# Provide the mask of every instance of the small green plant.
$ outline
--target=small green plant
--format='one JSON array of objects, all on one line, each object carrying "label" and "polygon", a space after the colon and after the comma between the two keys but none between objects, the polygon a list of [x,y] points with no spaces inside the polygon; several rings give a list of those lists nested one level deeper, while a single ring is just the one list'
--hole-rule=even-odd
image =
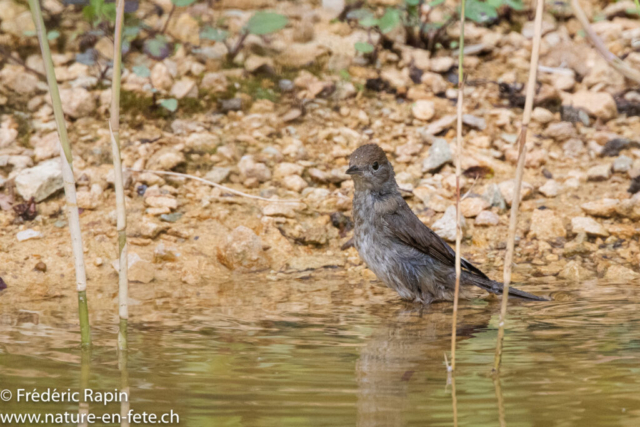
[{"label": "small green plant", "polygon": [[108,3],[104,0],[90,0],[89,4],[83,8],[83,15],[87,21],[91,22],[95,27],[104,22],[114,23],[116,16],[116,3]]},{"label": "small green plant", "polygon": [[[162,107],[168,111],[172,113],[176,111],[178,107],[178,101],[173,98],[167,99],[163,99],[156,101],[158,90],[152,86],[147,89],[152,94],[153,105],[158,105]],[[151,74],[150,69],[145,65],[137,65],[132,67],[132,72],[139,77],[144,78],[149,78]]]},{"label": "small green plant", "polygon": [[229,41],[229,32],[223,29],[211,26],[204,27],[199,36],[204,39],[225,43],[228,52],[227,59],[232,62],[241,50],[248,35],[266,36],[285,28],[288,23],[288,17],[274,12],[259,11],[253,14],[238,36],[236,43],[232,47]]},{"label": "small green plant", "polygon": [[[346,19],[368,31],[368,40],[364,42],[357,42],[354,49],[373,60],[377,57],[378,50],[390,42],[387,35],[400,26],[404,26],[408,45],[433,51],[438,45],[446,45],[450,48],[453,41],[445,40],[445,29],[457,20],[460,14],[459,10],[449,10],[444,4],[444,0],[404,0],[400,5],[388,8],[380,15],[375,10],[365,7],[358,9],[352,10],[346,14]],[[500,18],[501,12],[506,9],[523,10],[522,0],[468,0],[464,12],[465,18],[478,24],[487,25],[495,22]],[[430,17],[432,12],[435,8],[444,8],[444,21],[432,21]],[[379,34],[377,44],[373,40],[373,33]]]},{"label": "small green plant", "polygon": [[177,110],[178,106],[178,102],[175,98],[171,98],[169,99],[164,99],[159,101],[159,105],[161,106],[170,112],[174,112]]}]

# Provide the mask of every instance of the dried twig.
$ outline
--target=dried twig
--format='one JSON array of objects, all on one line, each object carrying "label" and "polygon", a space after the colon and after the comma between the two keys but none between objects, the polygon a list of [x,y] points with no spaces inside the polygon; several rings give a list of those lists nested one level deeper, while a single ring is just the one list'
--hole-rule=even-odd
[{"label": "dried twig", "polygon": [[128,168],[129,171],[140,173],[151,173],[156,174],[182,177],[195,180],[243,197],[274,203],[299,203],[300,199],[291,199],[285,200],[273,199],[269,199],[245,193],[213,182],[202,178],[191,175],[175,172],[152,170],[143,169],[141,170]]},{"label": "dried twig", "polygon": [[578,0],[571,0],[571,4],[576,18],[581,24],[587,36],[591,41],[596,49],[609,65],[625,77],[638,83],[640,83],[640,72],[627,64],[608,50],[604,43],[591,27],[589,21]]},{"label": "dried twig", "polygon": [[121,148],[119,130],[120,126],[119,119],[120,103],[122,35],[124,16],[124,0],[118,0],[116,11],[112,89],[110,128],[112,147],[112,152],[115,176],[114,183],[116,195],[119,271],[119,324],[118,347],[121,351],[127,348],[128,299],[128,265],[126,227],[127,227],[125,198],[124,191],[121,154]]},{"label": "dried twig", "polygon": [[498,373],[501,363],[504,331],[509,295],[509,287],[511,279],[513,258],[519,206],[520,200],[520,192],[526,156],[526,142],[528,126],[530,122],[534,99],[541,37],[542,19],[544,7],[544,0],[537,0],[536,12],[534,28],[534,35],[524,111],[519,140],[519,150],[515,181],[512,198],[512,202],[504,268],[504,284],[497,343],[493,370]]},{"label": "dried twig", "polygon": [[168,28],[170,20],[172,17],[176,9],[176,5],[172,5],[172,7],[168,15],[167,19],[164,24],[160,32],[162,34],[164,34]]},{"label": "dried twig", "polygon": [[91,343],[90,329],[86,291],[86,277],[83,247],[76,193],[75,182],[72,165],[73,160],[58,88],[53,64],[41,10],[39,0],[28,0],[34,21],[42,53],[50,95],[60,142],[62,173],[66,198],[66,205],[75,264],[76,284],[79,306],[79,320],[81,332],[81,342],[83,347],[89,347]]},{"label": "dried twig", "polygon": [[13,56],[2,47],[0,45],[0,53],[6,60],[14,62],[19,65],[23,67],[28,72],[36,76],[42,80],[46,80],[46,76],[40,72],[28,66],[25,61],[22,60]]},{"label": "dried twig", "polygon": [[458,90],[457,113],[456,163],[456,214],[455,273],[456,275],[454,297],[451,344],[451,371],[455,371],[456,357],[455,358],[457,331],[457,321],[459,293],[461,274],[461,242],[462,234],[460,204],[460,186],[461,168],[462,146],[462,124],[464,93],[464,73],[463,69],[464,47],[465,2],[465,0],[461,0],[460,23],[460,35],[458,61]]}]

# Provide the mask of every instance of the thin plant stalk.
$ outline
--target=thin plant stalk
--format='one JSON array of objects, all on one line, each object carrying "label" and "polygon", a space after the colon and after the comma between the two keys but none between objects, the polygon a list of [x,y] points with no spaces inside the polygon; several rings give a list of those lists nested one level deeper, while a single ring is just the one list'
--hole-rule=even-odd
[{"label": "thin plant stalk", "polygon": [[71,147],[68,136],[52,59],[40,6],[39,0],[28,0],[32,13],[42,53],[50,95],[60,142],[61,164],[66,200],[67,213],[73,249],[79,308],[79,319],[81,334],[81,343],[84,348],[91,346],[91,340],[86,289],[86,275],[84,259],[83,246],[76,195],[75,180],[73,172]]},{"label": "thin plant stalk", "polygon": [[[607,49],[606,46],[602,40],[591,27],[589,20],[580,5],[579,0],[571,0],[572,9],[576,18],[581,24],[587,36],[591,41],[598,52],[609,65],[625,77],[638,83],[640,83],[640,72],[630,66]],[[640,6],[638,6],[638,0],[635,1],[639,11],[640,10]]]},{"label": "thin plant stalk", "polygon": [[462,146],[462,123],[464,92],[464,72],[463,68],[464,48],[465,1],[466,0],[462,0],[460,14],[460,33],[458,63],[458,89],[457,112],[457,128],[456,151],[456,222],[455,263],[455,273],[456,275],[454,297],[451,345],[451,363],[450,367],[451,371],[455,371],[456,357],[457,319],[459,294],[461,274],[461,242],[462,234],[460,204],[460,184],[461,168]]},{"label": "thin plant stalk", "polygon": [[513,259],[515,246],[515,238],[520,200],[521,185],[523,176],[526,157],[526,147],[528,126],[530,122],[535,92],[541,37],[542,19],[544,7],[544,0],[537,0],[536,13],[534,27],[534,34],[526,96],[523,118],[518,143],[518,161],[516,170],[515,183],[513,191],[509,226],[503,278],[504,284],[499,322],[499,326],[493,372],[498,372],[500,368],[503,349],[504,332],[509,295],[509,287],[511,280]]},{"label": "thin plant stalk", "polygon": [[121,399],[121,427],[129,427],[130,423],[128,417],[130,410],[130,388],[129,384],[128,363],[128,358],[127,351],[128,350],[124,349],[119,352],[119,367],[121,374],[121,380],[120,391],[126,394],[126,399]]},{"label": "thin plant stalk", "polygon": [[88,417],[90,410],[89,403],[85,398],[86,395],[85,390],[89,389],[91,354],[91,350],[82,351],[81,357],[80,374],[80,395],[78,411],[78,427],[88,427]]},{"label": "thin plant stalk", "polygon": [[502,392],[501,388],[500,379],[497,375],[493,377],[494,386],[497,402],[498,411],[499,427],[506,427],[506,421],[505,414],[504,401]]},{"label": "thin plant stalk", "polygon": [[120,126],[119,120],[120,100],[121,70],[122,31],[124,16],[124,0],[118,0],[116,8],[116,17],[114,43],[114,52],[112,86],[112,93],[110,125],[113,161],[115,176],[116,207],[117,215],[118,250],[119,264],[119,320],[118,346],[121,351],[127,348],[128,300],[128,266],[126,229],[127,225],[121,154],[121,150],[119,130]]},{"label": "thin plant stalk", "polygon": [[451,378],[451,383],[452,403],[453,423],[453,427],[458,427],[458,421],[457,400],[456,387],[455,378],[453,375]]}]

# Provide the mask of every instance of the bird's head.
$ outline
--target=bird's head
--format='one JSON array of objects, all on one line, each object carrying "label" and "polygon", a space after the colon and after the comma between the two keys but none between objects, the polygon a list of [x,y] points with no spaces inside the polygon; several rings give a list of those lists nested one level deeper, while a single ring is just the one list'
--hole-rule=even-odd
[{"label": "bird's head", "polygon": [[387,158],[383,150],[377,144],[367,144],[359,147],[350,155],[349,162],[349,167],[345,173],[351,175],[354,182],[356,191],[371,191],[384,192],[391,191],[397,188],[395,180],[393,167]]}]

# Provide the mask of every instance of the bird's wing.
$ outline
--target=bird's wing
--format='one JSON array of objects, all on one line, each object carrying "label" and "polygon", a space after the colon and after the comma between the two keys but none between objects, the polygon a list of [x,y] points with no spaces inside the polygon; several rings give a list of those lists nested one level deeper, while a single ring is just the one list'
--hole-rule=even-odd
[{"label": "bird's wing", "polygon": [[[448,266],[455,267],[455,252],[447,243],[434,232],[419,220],[406,203],[398,203],[397,208],[393,211],[382,216],[382,219],[393,235],[404,243],[437,260]],[[488,278],[484,273],[465,259],[461,259],[461,268],[471,273],[484,278]]]}]

